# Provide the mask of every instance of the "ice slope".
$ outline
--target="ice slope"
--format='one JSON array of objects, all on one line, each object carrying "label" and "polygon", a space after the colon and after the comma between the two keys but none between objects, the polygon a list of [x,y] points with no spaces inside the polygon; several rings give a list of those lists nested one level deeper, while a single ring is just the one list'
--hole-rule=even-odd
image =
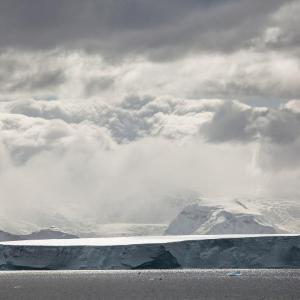
[{"label": "ice slope", "polygon": [[18,235],[8,233],[4,231],[0,231],[0,241],[11,241],[18,240],[20,239]]},{"label": "ice slope", "polygon": [[139,236],[144,236],[163,235],[168,225],[169,224],[145,224],[123,223],[111,223],[109,224],[95,224],[89,229],[89,233],[82,234],[79,236],[86,237],[106,237]]},{"label": "ice slope", "polygon": [[32,240],[49,239],[70,239],[79,238],[76,236],[68,233],[62,232],[56,229],[42,229],[42,230],[34,232],[26,236],[26,239]]},{"label": "ice slope", "polygon": [[40,241],[20,241],[0,243],[0,270],[40,270],[89,269],[162,269],[185,268],[300,268],[300,235],[226,235],[224,236],[186,236],[142,237],[99,239],[54,240]]},{"label": "ice slope", "polygon": [[51,239],[72,239],[77,238],[77,236],[65,233],[60,231],[53,228],[51,229],[43,229],[39,231],[33,232],[30,234],[22,235],[18,235],[9,233],[2,231],[0,231],[0,241],[11,241],[26,240],[30,240]]},{"label": "ice slope", "polygon": [[241,213],[228,211],[221,207],[215,206],[207,206],[196,203],[184,208],[174,220],[170,224],[165,233],[168,235],[195,234],[274,234],[282,231],[264,220],[261,216],[248,213]]}]

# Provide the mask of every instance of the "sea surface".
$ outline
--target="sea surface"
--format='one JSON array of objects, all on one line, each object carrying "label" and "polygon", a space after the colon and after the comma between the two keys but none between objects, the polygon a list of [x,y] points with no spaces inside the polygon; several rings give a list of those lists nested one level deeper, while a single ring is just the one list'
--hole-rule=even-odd
[{"label": "sea surface", "polygon": [[286,300],[300,300],[300,270],[180,270],[164,271],[157,270],[153,271],[26,271],[18,272],[4,271],[0,272],[0,299],[7,300],[13,299],[32,300],[52,300],[61,299],[65,300],[114,299],[138,299],[145,300],[164,299],[179,300],[190,299],[228,299],[259,300],[266,299],[275,300],[279,299]]}]

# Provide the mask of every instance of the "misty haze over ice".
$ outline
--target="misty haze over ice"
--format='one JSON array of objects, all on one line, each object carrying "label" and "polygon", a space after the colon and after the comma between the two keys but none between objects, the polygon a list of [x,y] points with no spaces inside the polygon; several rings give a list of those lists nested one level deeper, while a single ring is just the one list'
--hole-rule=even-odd
[{"label": "misty haze over ice", "polygon": [[[299,26],[300,0],[271,0],[157,1],[135,0],[115,1],[93,0],[82,1],[54,0],[43,4],[39,1],[2,0],[0,7],[0,230],[18,234],[24,234],[53,226],[62,231],[81,236],[157,235],[164,234],[189,206],[195,205],[205,211],[214,208],[205,222],[192,225],[198,233],[232,233],[243,224],[251,224],[249,231],[278,232],[300,232],[299,186],[300,174],[300,101]],[[195,233],[189,226],[186,234]]]}]

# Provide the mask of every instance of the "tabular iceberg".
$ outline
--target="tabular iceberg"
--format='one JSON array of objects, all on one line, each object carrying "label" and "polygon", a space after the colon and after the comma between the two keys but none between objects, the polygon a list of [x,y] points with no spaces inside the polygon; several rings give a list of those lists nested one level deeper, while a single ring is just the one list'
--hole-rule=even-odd
[{"label": "tabular iceberg", "polygon": [[147,237],[137,239],[133,238],[57,240],[47,241],[37,241],[9,242],[0,244],[0,269],[5,270],[45,270],[108,269],[165,269],[188,268],[300,268],[300,235],[251,235],[247,236],[235,235],[211,236]]}]

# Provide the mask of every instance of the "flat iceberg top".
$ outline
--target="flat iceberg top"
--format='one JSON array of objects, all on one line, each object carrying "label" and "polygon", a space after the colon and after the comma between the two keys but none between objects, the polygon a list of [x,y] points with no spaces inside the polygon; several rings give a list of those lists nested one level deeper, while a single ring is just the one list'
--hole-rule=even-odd
[{"label": "flat iceberg top", "polygon": [[145,236],[123,237],[101,238],[61,239],[37,240],[12,241],[6,242],[1,242],[0,245],[27,246],[95,246],[115,246],[130,245],[153,244],[163,244],[177,242],[202,240],[223,239],[251,238],[274,237],[295,237],[300,236],[300,234],[251,234],[247,235],[243,234],[235,234],[233,235],[194,235],[172,236]]}]

